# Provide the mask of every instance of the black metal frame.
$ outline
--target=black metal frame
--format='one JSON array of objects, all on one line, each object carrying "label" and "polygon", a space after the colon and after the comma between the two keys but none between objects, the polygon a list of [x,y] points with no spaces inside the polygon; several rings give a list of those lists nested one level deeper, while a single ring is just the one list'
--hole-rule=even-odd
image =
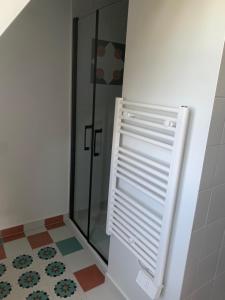
[{"label": "black metal frame", "polygon": [[[91,243],[90,238],[90,228],[91,210],[92,202],[91,200],[92,182],[93,158],[94,154],[94,149],[93,145],[94,141],[94,134],[95,112],[96,88],[96,72],[94,72],[93,77],[93,100],[92,121],[93,127],[92,125],[91,152],[90,179],[89,192],[88,222],[88,234],[86,235],[80,227],[75,220],[73,215],[74,211],[74,193],[75,189],[74,185],[75,181],[75,153],[76,149],[75,145],[76,135],[76,118],[77,84],[77,60],[78,38],[78,25],[79,19],[74,17],[73,22],[73,43],[72,75],[72,107],[71,112],[72,110],[71,117],[71,156],[70,179],[70,218],[79,230],[83,236],[91,246],[97,253],[102,259],[105,263],[109,263],[108,262],[95,246]],[[97,46],[99,23],[99,10],[97,10],[96,13],[95,39],[96,43],[95,44],[95,61],[93,71],[96,70],[97,62]]]},{"label": "black metal frame", "polygon": [[90,177],[89,184],[90,182],[89,189],[89,201],[88,220],[88,235],[87,237],[90,244],[90,226],[91,212],[91,208],[92,200],[91,202],[92,190],[92,178],[93,164],[94,146],[93,148],[95,138],[94,137],[95,114],[96,92],[96,70],[95,72],[97,65],[97,52],[98,42],[97,44],[98,39],[99,21],[99,12],[97,9],[96,13],[96,17],[95,34],[95,48],[94,59],[93,78],[93,101],[92,108],[93,106],[92,113],[92,124],[93,124],[92,128],[92,132],[91,145],[92,145],[91,150],[91,158],[90,173]]},{"label": "black metal frame", "polygon": [[77,95],[76,91],[77,83],[77,60],[78,38],[78,23],[79,19],[74,17],[73,22],[73,31],[72,52],[72,92],[71,99],[72,97],[71,106],[71,149],[70,170],[70,206],[69,208],[70,218],[73,219],[74,203],[74,195],[75,163],[75,155],[76,147],[75,149],[76,131],[76,101]]}]

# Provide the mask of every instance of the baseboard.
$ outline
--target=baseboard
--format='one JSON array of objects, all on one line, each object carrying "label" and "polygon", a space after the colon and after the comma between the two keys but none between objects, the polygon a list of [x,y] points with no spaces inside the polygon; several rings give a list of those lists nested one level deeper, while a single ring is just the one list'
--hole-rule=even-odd
[{"label": "baseboard", "polygon": [[130,300],[130,299],[126,294],[121,288],[114,280],[110,275],[108,272],[105,274],[108,281],[111,282],[111,283],[119,292],[124,298],[126,300]]},{"label": "baseboard", "polygon": [[28,235],[33,231],[39,229],[43,231],[47,230],[48,229],[52,229],[57,228],[63,225],[68,219],[68,214],[64,214],[66,215],[60,215],[43,219],[29,222],[15,226],[14,226],[0,230],[0,238],[4,240],[5,241],[9,241],[14,240],[18,238],[22,238],[23,236]]}]

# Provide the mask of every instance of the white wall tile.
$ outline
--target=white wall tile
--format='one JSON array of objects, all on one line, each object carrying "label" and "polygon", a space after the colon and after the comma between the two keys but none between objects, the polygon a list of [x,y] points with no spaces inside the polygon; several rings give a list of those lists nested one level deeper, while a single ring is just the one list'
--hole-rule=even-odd
[{"label": "white wall tile", "polygon": [[216,162],[216,166],[215,175],[213,181],[213,185],[215,185],[224,184],[225,182],[225,143],[224,145],[220,145],[218,146],[218,150],[217,154],[218,156]]},{"label": "white wall tile", "polygon": [[224,300],[225,298],[225,274],[222,275],[216,278],[214,284],[213,283],[212,295],[211,300]]},{"label": "white wall tile", "polygon": [[213,252],[218,251],[221,245],[225,228],[225,219],[221,219],[210,224],[205,228],[204,235],[204,241],[201,246],[202,248],[202,253],[201,251],[202,258],[206,257],[212,253]]},{"label": "white wall tile", "polygon": [[211,190],[208,190],[204,191],[200,191],[198,199],[197,205],[194,222],[193,230],[197,230],[203,226],[204,226],[206,222],[207,216],[210,200],[211,194]]},{"label": "white wall tile", "polygon": [[218,261],[216,273],[216,277],[217,277],[225,272],[225,247],[223,246],[220,251]]},{"label": "white wall tile", "polygon": [[213,110],[210,127],[208,139],[208,145],[216,145],[221,143],[221,139],[222,137],[225,119],[225,99],[220,99],[216,98]]},{"label": "white wall tile", "polygon": [[219,219],[225,217],[225,183],[224,185],[220,185],[215,188],[212,192],[208,216],[207,223],[209,223]]},{"label": "white wall tile", "polygon": [[[219,79],[209,132],[208,141],[204,162],[198,201],[196,209],[195,217],[189,252],[189,259],[187,262],[185,277],[186,291],[184,300],[188,299],[195,300],[225,300],[225,232],[224,234],[225,227],[225,52],[224,50],[223,59],[221,66]],[[197,266],[193,266],[194,261]],[[219,276],[215,281],[215,276]],[[190,291],[192,292],[190,297]]]},{"label": "white wall tile", "polygon": [[224,234],[222,241],[221,247],[225,246],[225,231]]},{"label": "white wall tile", "polygon": [[197,277],[197,286],[200,287],[202,286],[213,279],[215,274],[217,263],[218,256],[218,252],[215,252],[213,253],[201,261],[198,268]]},{"label": "white wall tile", "polygon": [[197,288],[197,277],[198,265],[195,260],[194,260],[189,257],[188,257],[184,280],[183,285],[182,294],[181,298],[186,300],[186,298],[189,298],[194,290]]},{"label": "white wall tile", "polygon": [[219,77],[217,86],[216,95],[218,97],[225,97],[225,52],[224,50],[223,55],[222,61],[221,63]]},{"label": "white wall tile", "polygon": [[206,150],[205,158],[204,163],[201,181],[200,190],[203,190],[211,188],[213,185],[213,181],[215,173],[216,167],[216,163],[218,155],[218,146],[208,146]]},{"label": "white wall tile", "polygon": [[224,126],[222,136],[220,143],[221,144],[225,144],[225,123]]},{"label": "white wall tile", "polygon": [[190,296],[180,299],[182,300],[192,300],[192,296],[191,295]]},{"label": "white wall tile", "polygon": [[192,296],[192,300],[210,300],[212,291],[212,287],[213,283],[212,281],[208,283],[199,289],[195,292],[194,292]]},{"label": "white wall tile", "polygon": [[[188,256],[190,260],[193,260],[198,261],[201,259],[202,255],[203,245],[205,236],[206,228],[205,226],[197,231],[193,232],[191,238],[189,252]],[[189,262],[187,262],[187,268],[188,266]]]}]

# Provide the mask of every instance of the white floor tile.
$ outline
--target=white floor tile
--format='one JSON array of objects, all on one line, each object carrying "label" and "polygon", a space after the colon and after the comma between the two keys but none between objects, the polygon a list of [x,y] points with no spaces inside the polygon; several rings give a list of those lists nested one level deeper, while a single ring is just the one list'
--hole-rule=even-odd
[{"label": "white floor tile", "polygon": [[68,227],[64,226],[54,229],[52,229],[48,231],[50,235],[54,241],[55,242],[57,242],[71,237],[75,235],[70,231],[70,229]]},{"label": "white floor tile", "polygon": [[83,249],[84,250],[77,251],[71,254],[64,256],[63,259],[66,265],[68,265],[73,273],[89,266],[90,266],[97,263],[96,262],[93,258],[92,255],[87,252],[87,250]]},{"label": "white floor tile", "polygon": [[7,258],[10,257],[17,256],[23,254],[30,254],[32,253],[32,249],[27,239],[28,238],[22,238],[20,239],[6,243],[4,245],[5,250],[7,254]]}]

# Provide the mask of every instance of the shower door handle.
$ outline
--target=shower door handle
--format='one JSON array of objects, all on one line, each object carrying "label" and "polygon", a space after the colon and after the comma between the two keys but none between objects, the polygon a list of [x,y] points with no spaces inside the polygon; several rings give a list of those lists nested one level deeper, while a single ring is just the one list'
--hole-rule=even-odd
[{"label": "shower door handle", "polygon": [[102,134],[102,129],[96,129],[94,132],[94,156],[99,156],[100,154],[100,152],[97,152],[96,149],[96,142],[97,134]]},{"label": "shower door handle", "polygon": [[90,146],[87,146],[87,130],[92,129],[92,125],[87,125],[85,126],[84,135],[84,151],[86,151],[90,150]]}]

